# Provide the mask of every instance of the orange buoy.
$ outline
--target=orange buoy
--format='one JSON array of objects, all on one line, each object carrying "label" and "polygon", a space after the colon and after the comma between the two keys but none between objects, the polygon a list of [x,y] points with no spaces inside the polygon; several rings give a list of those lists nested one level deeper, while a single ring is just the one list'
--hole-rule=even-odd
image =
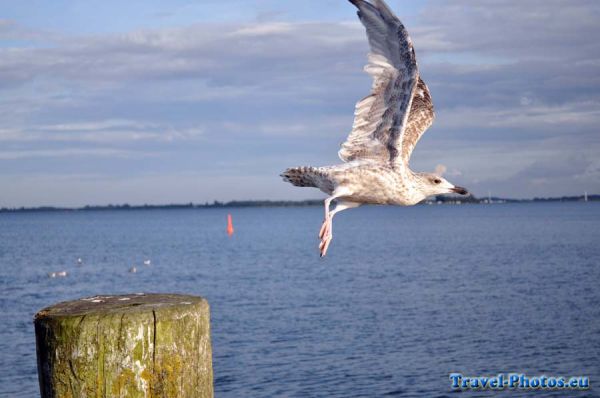
[{"label": "orange buoy", "polygon": [[230,236],[232,236],[234,232],[234,230],[232,222],[232,218],[231,214],[228,214],[227,219],[227,234]]}]

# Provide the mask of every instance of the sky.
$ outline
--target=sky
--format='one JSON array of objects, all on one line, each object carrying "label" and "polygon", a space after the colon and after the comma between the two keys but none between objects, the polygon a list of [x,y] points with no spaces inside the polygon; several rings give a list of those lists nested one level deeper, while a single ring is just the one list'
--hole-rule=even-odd
[{"label": "sky", "polygon": [[[101,205],[110,203],[153,204],[259,199],[294,200],[324,197],[315,189],[293,187],[281,181],[279,173],[289,166],[338,164],[337,151],[351,129],[355,102],[369,94],[371,79],[362,71],[368,50],[363,28],[357,21],[354,7],[345,0],[114,1],[0,1],[0,207]],[[407,27],[415,45],[421,76],[431,89],[437,120],[423,137],[412,156],[411,167],[417,171],[434,171],[439,164],[446,166],[446,178],[477,195],[522,198],[600,193],[600,2],[593,0],[493,0],[472,2],[467,0],[388,0],[390,5]]]}]

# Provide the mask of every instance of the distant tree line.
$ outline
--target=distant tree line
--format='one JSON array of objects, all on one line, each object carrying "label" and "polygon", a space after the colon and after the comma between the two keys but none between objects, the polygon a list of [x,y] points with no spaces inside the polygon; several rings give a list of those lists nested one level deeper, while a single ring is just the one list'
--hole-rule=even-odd
[{"label": "distant tree line", "polygon": [[[323,206],[323,200],[311,199],[312,200],[290,201],[252,200],[221,202],[216,200],[211,203],[207,202],[200,204],[189,203],[185,204],[173,204],[157,205],[145,204],[141,205],[119,204],[115,205],[111,204],[107,205],[88,205],[78,208],[70,208],[46,206],[36,207],[0,208],[0,213],[19,212],[60,212],[83,211],[130,210],[175,209],[230,208],[253,207],[290,207]],[[440,195],[429,199],[422,203],[435,203],[439,202],[445,204],[475,204],[488,203],[488,198],[481,199],[471,195],[465,197],[453,195]],[[523,199],[516,199],[492,197],[491,201],[497,203],[519,203],[542,202],[571,202],[584,201],[584,196],[562,196],[564,197]],[[587,201],[600,201],[600,195],[588,195]]]},{"label": "distant tree line", "polygon": [[48,206],[34,207],[0,208],[0,213],[13,212],[59,212],[88,211],[140,210],[163,209],[225,208],[236,207],[294,207],[322,205],[324,201],[320,200],[286,201],[254,200],[221,202],[216,200],[211,203],[197,204],[192,203],[182,204],[171,204],[155,205],[151,204],[135,205],[126,204],[88,205],[77,208],[58,207]]}]

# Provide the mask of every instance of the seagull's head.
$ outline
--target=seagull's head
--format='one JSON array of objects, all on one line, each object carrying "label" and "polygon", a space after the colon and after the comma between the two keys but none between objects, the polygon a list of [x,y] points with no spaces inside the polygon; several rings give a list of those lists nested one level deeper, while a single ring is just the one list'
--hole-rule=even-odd
[{"label": "seagull's head", "polygon": [[419,187],[425,197],[451,193],[456,193],[462,195],[467,195],[468,191],[464,188],[451,183],[439,175],[434,173],[417,173],[418,179]]}]

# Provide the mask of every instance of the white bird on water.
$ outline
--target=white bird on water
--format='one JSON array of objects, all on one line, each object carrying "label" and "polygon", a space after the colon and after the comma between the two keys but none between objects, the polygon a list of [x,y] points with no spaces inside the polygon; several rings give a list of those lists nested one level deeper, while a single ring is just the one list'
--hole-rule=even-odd
[{"label": "white bird on water", "polygon": [[[338,153],[344,164],[321,167],[296,167],[287,169],[282,175],[285,181],[301,187],[316,187],[330,196],[325,200],[325,218],[319,233],[321,257],[325,256],[332,238],[332,220],[334,215],[340,211],[366,204],[397,205],[407,206],[417,204],[428,196],[450,193],[467,194],[467,190],[449,182],[436,173],[413,172],[409,167],[410,156],[419,139],[434,120],[434,111],[429,90],[419,74],[413,44],[404,26],[383,0],[348,0],[358,8],[359,19],[366,28],[370,49],[365,70],[374,80],[371,93],[356,104],[354,124],[351,132]],[[336,203],[335,209],[329,210],[333,199]]]}]

